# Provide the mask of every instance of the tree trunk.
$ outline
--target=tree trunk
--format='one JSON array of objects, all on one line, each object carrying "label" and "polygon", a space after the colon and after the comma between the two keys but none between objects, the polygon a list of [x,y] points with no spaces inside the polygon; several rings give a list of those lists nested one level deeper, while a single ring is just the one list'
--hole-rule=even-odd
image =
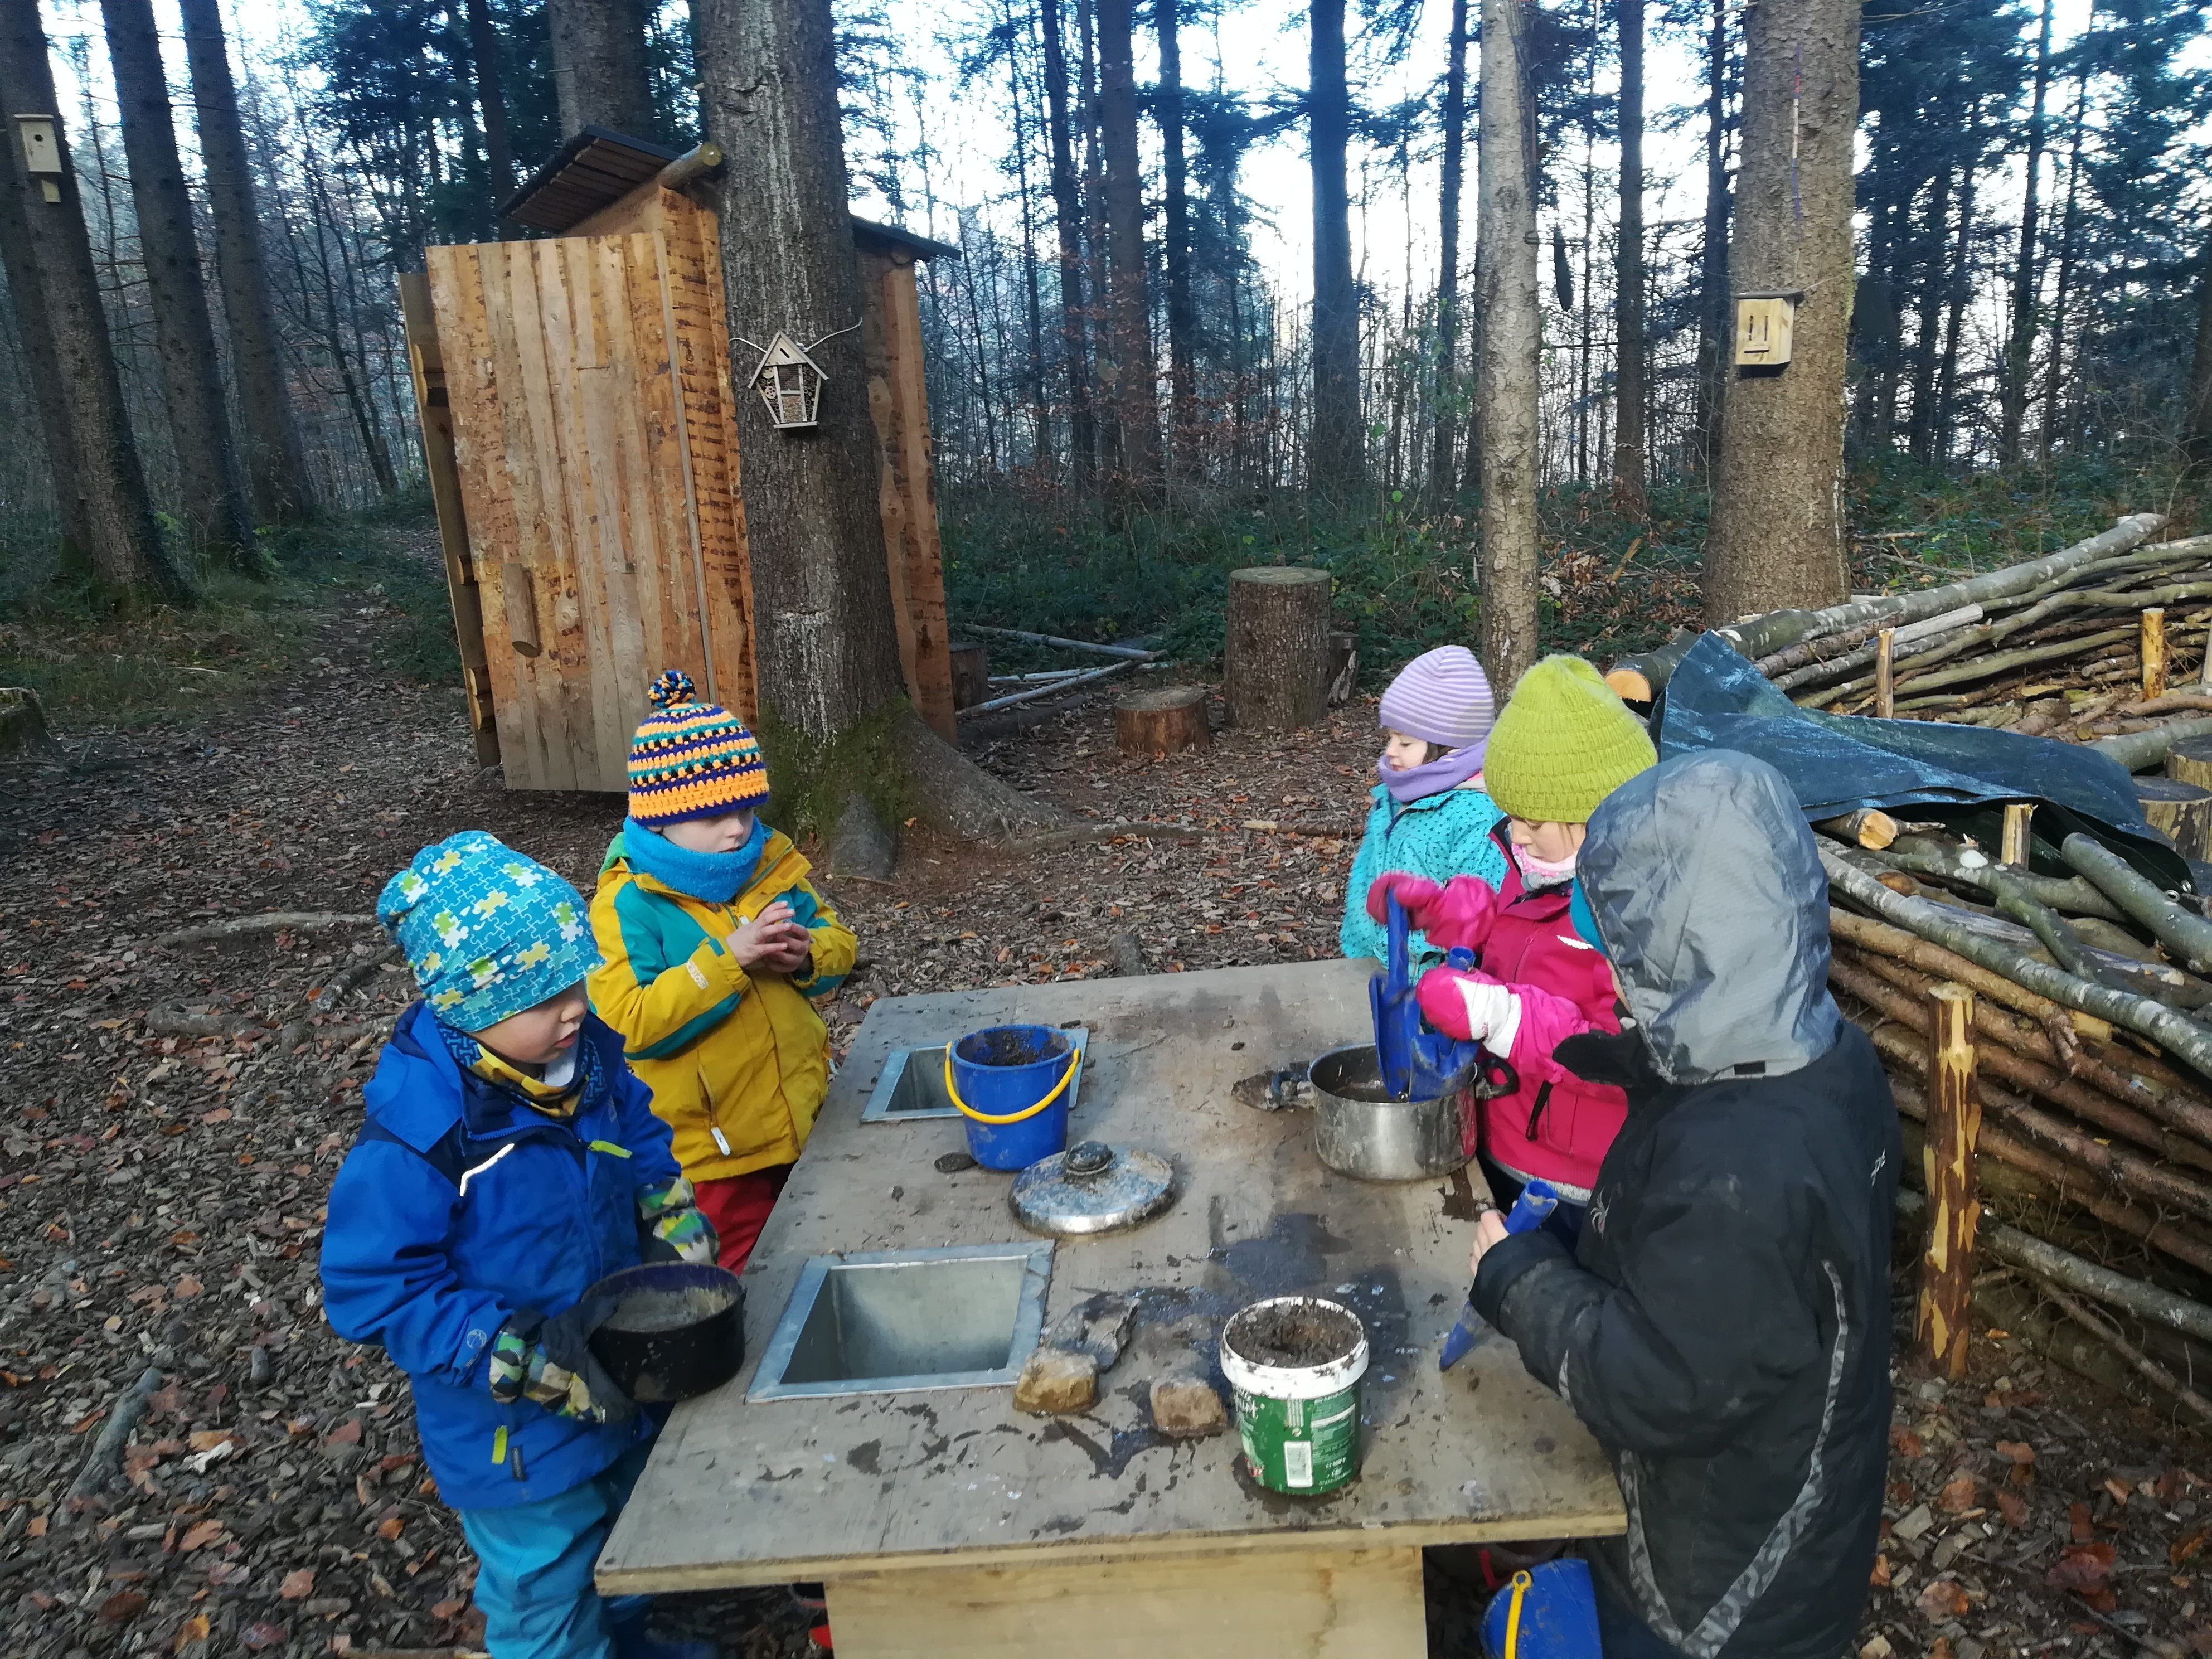
[{"label": "tree trunk", "polygon": [[2039,272],[2036,263],[2041,166],[2045,145],[2045,116],[2050,74],[2053,0],[2045,0],[2041,9],[2030,118],[2024,194],[2017,254],[2011,289],[2011,317],[2001,383],[1998,463],[2002,469],[2019,465],[2032,356],[2038,329]]},{"label": "tree trunk", "polygon": [[49,203],[27,168],[15,131],[4,134],[7,155],[0,185],[16,195],[21,214],[9,216],[26,240],[8,266],[27,271],[33,300],[21,314],[43,317],[60,398],[60,441],[48,450],[57,465],[52,483],[64,525],[79,527],[81,550],[93,580],[112,600],[188,600],[191,585],[162,546],[127,416],[92,259],[77,183],[56,96],[38,0],[0,0],[0,94],[6,114],[52,112],[60,175],[41,175],[58,185],[59,201]]},{"label": "tree trunk", "polygon": [[501,76],[501,43],[490,14],[489,0],[466,0],[466,15],[476,99],[483,132],[494,210],[515,189],[516,179]]},{"label": "tree trunk", "polygon": [[2191,457],[2201,464],[2212,462],[2212,234],[2208,234],[2199,275],[2198,309],[2191,374],[2187,442]]},{"label": "tree trunk", "polygon": [[101,0],[104,29],[116,82],[124,141],[179,476],[181,517],[189,547],[197,559],[221,559],[246,574],[264,574],[266,566],[256,544],[243,482],[232,447],[231,431],[192,219],[192,209],[175,142],[172,111],[150,0]]},{"label": "tree trunk", "polygon": [[1912,407],[1907,427],[1907,448],[1913,459],[1925,465],[1931,461],[1936,415],[1936,386],[1939,361],[1938,341],[1948,261],[1953,172],[1947,164],[1937,174],[1917,239],[1917,271],[1919,280],[1911,367]]},{"label": "tree trunk", "polygon": [[1159,441],[1156,370],[1151,342],[1142,189],[1132,41],[1132,0],[1098,0],[1101,139],[1106,169],[1105,204],[1109,240],[1109,303],[1114,362],[1114,395],[1121,442],[1122,467],[1117,487],[1124,493],[1144,498],[1156,488],[1159,475]]},{"label": "tree trunk", "polygon": [[1533,188],[1534,120],[1525,70],[1526,0],[1482,0],[1480,73],[1484,91],[1479,137],[1477,290],[1482,331],[1478,359],[1476,413],[1480,427],[1478,588],[1480,595],[1480,658],[1496,684],[1510,689],[1534,659],[1537,648],[1538,371],[1540,341],[1537,268],[1537,224]]},{"label": "tree trunk", "polygon": [[1431,498],[1441,507],[1457,492],[1455,429],[1462,390],[1459,362],[1460,218],[1463,188],[1469,0],[1452,0],[1442,122],[1443,146],[1439,208],[1440,265],[1437,304],[1437,370],[1433,411],[1434,425],[1429,484]]},{"label": "tree trunk", "polygon": [[1726,89],[1729,49],[1725,0],[1713,0],[1707,43],[1708,72],[1705,147],[1706,196],[1699,279],[1699,342],[1698,362],[1698,410],[1692,444],[1693,469],[1710,477],[1718,457],[1724,389],[1732,356],[1733,323],[1729,292],[1729,236],[1732,206],[1727,161]]},{"label": "tree trunk", "polygon": [[1007,64],[1011,108],[1013,115],[1017,180],[1021,220],[1023,289],[1032,428],[1032,467],[1041,479],[1048,476],[1053,452],[1050,414],[1045,383],[1043,331],[1033,199],[1030,178],[1031,118],[1025,105],[1020,55],[1015,45],[1026,32],[1025,20],[1016,15],[1012,3],[1006,5],[1005,21],[1008,34]]},{"label": "tree trunk", "polygon": [[1078,492],[1088,492],[1094,482],[1097,439],[1091,409],[1082,270],[1082,214],[1069,123],[1069,84],[1060,0],[1040,0],[1050,160],[1050,186],[1056,220],[1060,296],[1069,405],[1071,477]]},{"label": "tree trunk", "polygon": [[1860,12],[1855,0],[1804,0],[1798,6],[1753,8],[1747,27],[1742,155],[1730,256],[1731,282],[1738,293],[1797,293],[1791,362],[1780,370],[1738,374],[1728,381],[1705,580],[1705,614],[1713,623],[1785,607],[1816,608],[1839,601],[1847,592],[1842,503],[1842,424],[1846,343],[1853,288],[1853,143],[1856,118]]},{"label": "tree trunk", "polygon": [[1307,567],[1259,566],[1231,573],[1226,611],[1224,694],[1231,720],[1242,728],[1288,730],[1315,725],[1326,714],[1329,654],[1330,580],[1328,572]]},{"label": "tree trunk", "polygon": [[1084,146],[1084,203],[1089,294],[1093,309],[1095,413],[1101,472],[1110,477],[1121,471],[1124,465],[1119,414],[1108,267],[1109,237],[1101,157],[1100,115],[1093,0],[1078,0],[1080,86],[1079,106]]},{"label": "tree trunk", "polygon": [[1158,107],[1163,148],[1164,229],[1163,256],[1166,288],[1166,315],[1170,351],[1170,447],[1171,469],[1179,476],[1194,478],[1199,474],[1194,356],[1197,325],[1189,266],[1189,231],[1184,102],[1179,44],[1179,0],[1155,0],[1161,59]]},{"label": "tree trunk", "polygon": [[626,135],[651,139],[656,128],[646,47],[647,10],[640,0],[547,0],[562,136],[571,137],[587,125],[599,125]]},{"label": "tree trunk", "polygon": [[1639,520],[1647,511],[1644,241],[1642,168],[1644,21],[1644,0],[1619,0],[1620,84],[1618,118],[1620,148],[1620,204],[1616,258],[1616,418],[1613,463],[1614,500],[1620,513]]},{"label": "tree trunk", "polygon": [[1313,386],[1308,471],[1310,485],[1326,495],[1357,488],[1364,471],[1359,382],[1359,319],[1352,272],[1346,175],[1351,104],[1346,80],[1344,0],[1312,0],[1310,16],[1309,135],[1313,198],[1314,302],[1311,354]]},{"label": "tree trunk", "polygon": [[313,501],[279,345],[252,181],[217,0],[179,0],[215,234],[215,256],[246,442],[243,459],[254,519],[264,526],[296,522],[312,514]]},{"label": "tree trunk", "polygon": [[1960,218],[1954,254],[1948,264],[1944,328],[1937,381],[1936,416],[1931,455],[1938,465],[1948,466],[1954,447],[1960,337],[1965,311],[1972,296],[1978,161],[1979,152],[1978,105],[1969,116],[1967,155],[1960,194]]},{"label": "tree trunk", "polygon": [[920,812],[953,832],[972,836],[1055,816],[970,765],[901,706],[902,680],[878,496],[881,459],[866,393],[869,376],[858,331],[864,307],[851,229],[829,0],[700,0],[693,14],[708,135],[729,157],[720,240],[734,372],[741,385],[753,365],[737,337],[765,341],[781,328],[815,343],[811,354],[827,377],[815,429],[776,431],[750,397],[744,417],[743,505],[749,543],[763,732],[782,794],[825,833],[868,781],[904,776]]},{"label": "tree trunk", "polygon": [[[56,355],[38,267],[32,253],[30,225],[25,212],[33,204],[21,188],[12,163],[0,159],[0,260],[39,416],[38,440],[42,445],[50,477],[58,482],[53,492],[64,563],[82,559],[91,538],[78,495],[58,484],[80,472],[69,442],[70,424],[68,395]],[[0,142],[15,145],[15,133],[0,134]]]},{"label": "tree trunk", "polygon": [[2078,196],[2086,118],[2086,89],[2089,67],[2086,63],[2078,70],[2067,173],[2068,180],[2061,224],[2057,270],[2052,301],[2052,343],[2043,389],[2042,425],[2039,438],[2039,458],[2047,465],[2057,441],[2079,221]]}]

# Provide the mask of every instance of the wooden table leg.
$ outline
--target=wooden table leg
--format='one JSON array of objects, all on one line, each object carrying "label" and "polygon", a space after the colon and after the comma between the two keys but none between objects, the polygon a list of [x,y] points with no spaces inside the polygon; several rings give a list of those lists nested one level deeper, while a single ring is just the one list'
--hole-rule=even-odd
[{"label": "wooden table leg", "polygon": [[1418,1547],[1337,1551],[1289,1547],[989,1570],[953,1568],[854,1577],[827,1581],[830,1625],[839,1659],[1279,1659],[1291,1653],[1316,1659],[1417,1659],[1427,1650],[1421,1562]]}]

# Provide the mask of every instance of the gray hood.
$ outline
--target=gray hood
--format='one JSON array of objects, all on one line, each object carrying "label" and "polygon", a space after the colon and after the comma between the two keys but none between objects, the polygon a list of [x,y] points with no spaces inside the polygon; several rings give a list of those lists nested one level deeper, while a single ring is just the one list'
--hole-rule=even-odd
[{"label": "gray hood", "polygon": [[1783,776],[1765,762],[1734,750],[1711,750],[1673,757],[1620,787],[1592,815],[1577,872],[1607,953],[1658,1071],[1674,1084],[1704,1082],[1758,1064],[1767,1076],[1793,1072],[1826,1053],[1838,1038],[1842,1018],[1828,991],[1829,938],[1827,881],[1811,833]]}]

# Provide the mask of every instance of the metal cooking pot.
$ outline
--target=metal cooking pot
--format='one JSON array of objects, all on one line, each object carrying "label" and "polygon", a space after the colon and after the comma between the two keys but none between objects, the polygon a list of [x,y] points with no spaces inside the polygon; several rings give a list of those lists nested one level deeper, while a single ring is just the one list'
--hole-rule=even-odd
[{"label": "metal cooking pot", "polygon": [[599,1282],[587,1294],[614,1298],[614,1307],[588,1338],[592,1352],[617,1386],[641,1404],[661,1404],[689,1399],[719,1387],[734,1376],[742,1364],[744,1290],[737,1276],[717,1266],[671,1261],[648,1263],[626,1269]]},{"label": "metal cooking pot", "polygon": [[1516,1086],[1507,1061],[1486,1054],[1458,1086],[1437,1097],[1408,1101],[1391,1099],[1382,1082],[1376,1048],[1370,1043],[1336,1048],[1314,1060],[1303,1074],[1293,1069],[1275,1073],[1258,1104],[1267,1109],[1308,1109],[1314,1113],[1313,1142],[1316,1156],[1326,1167],[1357,1179],[1377,1182],[1409,1181],[1447,1174],[1468,1162],[1480,1101]]}]

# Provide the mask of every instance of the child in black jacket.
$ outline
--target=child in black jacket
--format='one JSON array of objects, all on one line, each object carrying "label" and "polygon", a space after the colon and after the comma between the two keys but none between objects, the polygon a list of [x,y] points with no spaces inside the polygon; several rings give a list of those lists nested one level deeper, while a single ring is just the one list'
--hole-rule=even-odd
[{"label": "child in black jacket", "polygon": [[1871,1046],[1829,997],[1826,882],[1809,830],[1780,775],[1750,756],[1720,750],[1674,757],[1619,788],[1592,817],[1577,867],[1588,914],[1616,971],[1630,1019],[1618,1036],[1589,1034],[1561,1045],[1558,1057],[1583,1076],[1626,1088],[1630,1113],[1604,1161],[1576,1255],[1542,1230],[1508,1237],[1493,1213],[1479,1228],[1474,1303],[1585,1422],[1614,1462],[1628,1516],[1627,1535],[1597,1544],[1591,1559],[1607,1659],[1680,1654],[1699,1659],[1837,1659],[1853,1636],[1864,1602],[1881,1516],[1889,1415],[1889,1240],[1900,1147],[1896,1108]]}]

